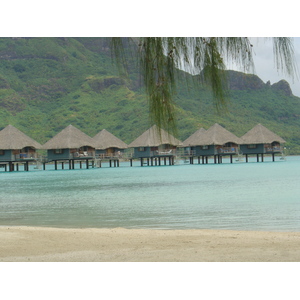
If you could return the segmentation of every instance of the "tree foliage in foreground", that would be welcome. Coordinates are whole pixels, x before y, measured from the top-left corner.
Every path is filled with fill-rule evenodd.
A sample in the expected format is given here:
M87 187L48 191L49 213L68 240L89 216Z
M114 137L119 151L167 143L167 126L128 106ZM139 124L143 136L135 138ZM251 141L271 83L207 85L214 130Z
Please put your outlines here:
M176 135L176 122L174 98L176 91L176 83L181 69L192 74L200 74L197 84L201 83L210 86L212 92L215 105L218 111L221 107L226 107L228 95L226 76L226 62L230 62L234 64L245 72L254 73L253 52L253 46L249 38L243 37L153 37L131 38L119 38L115 37L111 39L112 50L118 66L123 66L125 71L128 58L128 49L132 46L137 49L138 60L140 67L141 74L149 101L150 118L152 122ZM277 69L285 72L292 77L296 74L296 66L294 58L293 44L291 38L283 37L272 38L274 57Z

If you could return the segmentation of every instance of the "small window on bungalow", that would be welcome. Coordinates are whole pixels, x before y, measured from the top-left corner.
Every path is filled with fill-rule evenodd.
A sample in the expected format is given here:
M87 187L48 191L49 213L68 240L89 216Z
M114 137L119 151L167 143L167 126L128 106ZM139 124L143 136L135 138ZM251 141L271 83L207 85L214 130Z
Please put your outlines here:
M0 150L0 155L4 155L5 153L5 151L4 150Z
M257 148L257 145L255 144L251 144L247 145L248 150L249 149L253 149Z
M63 152L63 150L61 149L54 149L54 154L62 154Z
M207 150L208 149L208 145L203 145L202 148L203 150Z
M139 146L138 151L142 152L145 151L145 147L140 147Z

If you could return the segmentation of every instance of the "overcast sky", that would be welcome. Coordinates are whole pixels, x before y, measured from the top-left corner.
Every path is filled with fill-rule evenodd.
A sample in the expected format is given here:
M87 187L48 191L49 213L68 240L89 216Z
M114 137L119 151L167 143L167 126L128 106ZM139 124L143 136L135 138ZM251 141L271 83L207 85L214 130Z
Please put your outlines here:
M292 91L294 95L300 97L300 79L296 75L294 79L288 76L282 71L277 71L276 66L274 61L272 41L270 39L258 38L253 38L253 50L255 66L255 74L261 78L266 83L269 79L272 85L273 84L283 79L284 79L290 84ZM294 51L296 63L299 70L300 58L300 38L293 38L294 44Z

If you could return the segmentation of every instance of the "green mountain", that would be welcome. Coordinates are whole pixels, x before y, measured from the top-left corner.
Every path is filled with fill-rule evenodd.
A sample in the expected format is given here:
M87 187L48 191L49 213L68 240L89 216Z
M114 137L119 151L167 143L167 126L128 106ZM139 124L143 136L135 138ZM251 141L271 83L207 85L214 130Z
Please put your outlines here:
M137 66L134 57L129 65L130 80L122 78L112 61L109 46L105 38L0 38L0 130L10 123L42 144L71 123L92 137L101 130L106 129L128 144L151 126L149 121L147 100L141 84ZM179 82L175 100L177 107L179 139L184 140L202 126L207 129L216 122L240 137L257 124L260 123L284 138L287 142L286 146L291 154L300 154L300 98L293 96L288 83L282 80L275 84L265 83L257 76L228 70L230 93L230 100L226 112L216 113L209 87L192 83L196 76L185 74Z

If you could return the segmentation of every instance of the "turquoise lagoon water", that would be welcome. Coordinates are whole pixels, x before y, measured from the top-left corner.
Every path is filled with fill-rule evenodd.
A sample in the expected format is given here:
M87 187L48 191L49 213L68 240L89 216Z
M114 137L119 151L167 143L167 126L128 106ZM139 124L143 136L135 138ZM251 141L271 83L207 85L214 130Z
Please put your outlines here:
M169 229L205 229L261 230L282 231L300 231L300 157L287 157L286 161L281 161L276 157L277 161L272 163L269 157L262 163L255 162L256 158L248 163L230 163L225 159L222 164L186 164L182 160L179 165L165 166L141 167L138 162L131 168L128 163L121 163L121 167L85 169L67 170L55 170L49 165L46 171L34 170L28 172L0 172L0 225L18 226L83 227L111 228L115 227Z

